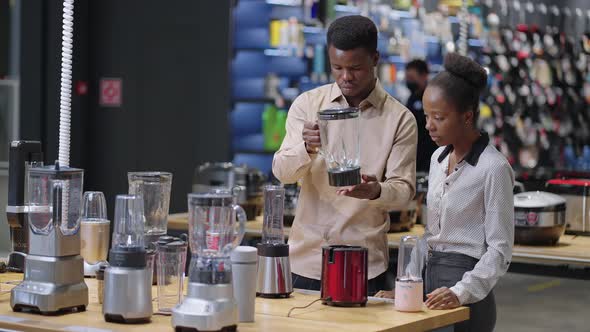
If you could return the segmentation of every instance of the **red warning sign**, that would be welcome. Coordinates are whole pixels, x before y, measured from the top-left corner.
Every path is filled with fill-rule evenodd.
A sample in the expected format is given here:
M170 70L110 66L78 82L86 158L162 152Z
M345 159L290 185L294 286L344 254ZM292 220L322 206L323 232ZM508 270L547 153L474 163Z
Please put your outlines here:
M122 80L118 78L101 78L99 86L100 91L99 104L104 107L120 107L122 103Z

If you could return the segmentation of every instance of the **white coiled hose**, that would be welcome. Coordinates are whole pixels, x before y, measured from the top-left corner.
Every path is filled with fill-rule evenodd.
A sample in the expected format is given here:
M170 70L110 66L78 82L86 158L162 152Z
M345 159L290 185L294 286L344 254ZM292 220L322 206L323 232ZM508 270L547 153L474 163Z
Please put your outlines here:
M69 166L70 158L70 138L71 116L71 101L72 81L73 35L73 28L74 0L64 0L63 5L64 9L63 13L62 40L61 78L60 99L59 145L58 158L60 166Z
M460 22L459 39L458 41L459 47L458 46L459 54L465 56L467 55L468 39L468 16L469 18L468 9L468 5L467 0L463 0L459 18L460 18Z
M62 47L61 70L60 105L59 138L58 160L60 167L68 167L70 160L71 97L72 85L73 41L74 0L64 0L63 4ZM69 220L69 193L70 189L69 182L66 181L64 188L62 190L62 220L60 226L62 233L66 235L70 235L77 232L78 228L70 229L72 221Z

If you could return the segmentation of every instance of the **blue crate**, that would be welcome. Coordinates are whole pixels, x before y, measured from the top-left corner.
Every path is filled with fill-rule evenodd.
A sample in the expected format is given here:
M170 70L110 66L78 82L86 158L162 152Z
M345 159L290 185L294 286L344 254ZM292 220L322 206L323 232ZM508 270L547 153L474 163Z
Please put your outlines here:
M377 50L380 54L384 55L388 53L388 50L387 50L389 43L389 41L387 37L383 35L379 35L378 40L377 46Z
M268 27L270 20L275 19L287 19L294 17L301 21L303 18L303 10L301 6L280 5L276 5L272 3L268 3L264 0L250 0L248 1L240 0L233 13L234 19L234 23L237 29L256 27Z
M238 153L234 155L233 163L238 165L245 164L251 167L255 167L264 173L270 175L272 170L272 166L273 154L267 153Z
M252 27L264 27L268 28L269 21L271 16L272 6L268 5L265 0L256 0L244 1L240 0L233 13L234 19L234 23L237 29L240 29Z
M426 58L428 63L442 63L443 56L442 53L442 47L441 42L437 39L439 38L427 38L426 41Z
M234 110L230 114L230 120L233 137L240 137L260 133L262 132L262 114L265 104L263 103L236 103Z
M268 27L252 28L236 28L234 34L234 48L237 49L264 49L269 47L269 34Z
M266 98L264 89L265 85L265 81L264 77L241 78L234 78L232 84L232 99L244 99L248 100L257 99L264 99ZM287 87L289 83L289 78L280 78L279 90Z
M304 27L303 31L306 44L310 45L317 44L326 44L326 30L322 28L318 27Z
M232 97L235 99L250 99L263 98L265 97L264 84L264 78L241 78L239 79L235 78L232 83Z
M254 134L237 137L232 137L232 147L234 151L259 151L264 154L264 139L263 134L259 133L258 134Z
M304 58L289 56L268 56L263 52L255 50L242 50L237 53L232 62L232 74L233 78L263 77L272 72L279 76L296 77L304 75L307 68Z

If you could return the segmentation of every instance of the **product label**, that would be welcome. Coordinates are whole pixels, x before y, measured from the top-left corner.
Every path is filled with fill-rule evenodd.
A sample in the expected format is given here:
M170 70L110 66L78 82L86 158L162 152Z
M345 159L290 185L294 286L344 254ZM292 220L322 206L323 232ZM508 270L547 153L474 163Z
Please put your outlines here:
M520 212L515 212L514 216L515 218L515 225L518 226L533 226L537 225L539 221L539 217L537 213L535 212L528 212L518 211Z
M208 249L214 250L218 250L219 248L220 233L207 231L206 234L206 244Z

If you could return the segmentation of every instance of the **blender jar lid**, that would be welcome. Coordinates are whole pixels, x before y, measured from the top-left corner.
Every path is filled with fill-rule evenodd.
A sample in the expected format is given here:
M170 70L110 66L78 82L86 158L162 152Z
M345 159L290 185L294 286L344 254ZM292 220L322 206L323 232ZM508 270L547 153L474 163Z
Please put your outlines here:
M128 172L128 176L134 177L135 178L147 180L148 179L154 181L165 181L170 180L171 176L172 178L172 173L168 172L154 171L140 171L136 172L134 171L132 172Z
M230 162L207 162L197 167L198 171L202 172L206 170L230 170L234 168L234 165Z
M319 120L337 120L357 118L360 112L359 108L353 107L348 108L329 109L318 112L318 116Z
M212 193L190 194L188 195L189 205L206 206L229 206L233 205L234 198L232 194L228 192L227 193L221 192L215 192L217 193Z
M177 238L167 235L163 235L165 236L160 236L157 241L157 244L160 245L164 245L171 242L175 241Z
M173 242L171 242L164 244L158 244L158 251L163 252L180 252L185 251L187 247L187 243L177 238L175 238Z
M43 174L47 173L64 175L75 174L83 173L83 169L76 168L72 168L67 166L62 166L58 164L56 165L49 165L37 167L33 167L29 168L29 172L32 173L36 173Z

